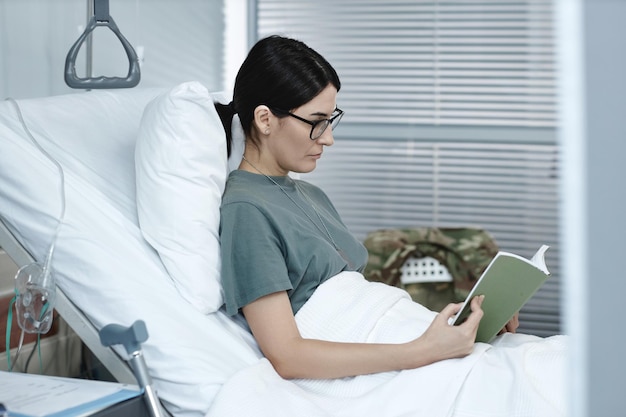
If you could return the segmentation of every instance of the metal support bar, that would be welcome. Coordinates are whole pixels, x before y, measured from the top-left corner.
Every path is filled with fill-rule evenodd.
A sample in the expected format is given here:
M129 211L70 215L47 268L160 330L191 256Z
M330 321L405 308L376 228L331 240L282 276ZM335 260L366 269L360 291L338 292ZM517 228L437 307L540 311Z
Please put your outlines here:
M115 22L109 13L109 4L108 0L94 0L94 13L89 20L84 31L70 49L66 57L64 77L67 85L72 88L85 89L98 89L131 88L137 86L140 80L140 68L138 56L132 46L121 33ZM76 73L76 59L81 46L90 36L94 29L99 26L108 27L116 36L122 44L127 56L129 63L129 70L126 78L118 77L108 77L104 76L94 77L88 73L86 78L79 78Z

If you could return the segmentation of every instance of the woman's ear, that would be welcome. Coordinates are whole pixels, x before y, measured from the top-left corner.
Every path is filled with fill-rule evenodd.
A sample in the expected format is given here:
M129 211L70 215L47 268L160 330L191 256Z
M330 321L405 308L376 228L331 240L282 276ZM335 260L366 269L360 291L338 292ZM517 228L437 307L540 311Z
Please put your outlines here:
M254 113L254 118L253 122L257 130L261 134L268 135L270 132L270 120L273 115L270 109L265 105L260 105L255 108Z

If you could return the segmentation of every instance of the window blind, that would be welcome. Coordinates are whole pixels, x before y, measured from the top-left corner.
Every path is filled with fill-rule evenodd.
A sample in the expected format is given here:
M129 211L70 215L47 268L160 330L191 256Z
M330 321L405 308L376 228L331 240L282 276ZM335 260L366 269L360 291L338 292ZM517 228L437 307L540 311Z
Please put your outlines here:
M381 123L417 123L426 124L555 127L554 45L551 2L544 0L463 0L345 1L299 1L259 0L259 34L283 33L298 37L324 53L338 71L344 83L341 99L343 107L350 108L352 122Z
M544 336L560 333L559 298L560 289L558 227L559 152L556 141L557 100L555 90L555 60L551 0L486 0L316 1L257 0L258 37L276 33L299 38L320 52L336 67L343 84L337 103L346 113L335 133L335 145L325 153L316 170L302 177L320 186L330 195L351 231L361 239L375 229L436 226L478 226L490 231L501 249L530 258L542 243L550 245L546 260L553 275L520 313L520 331Z

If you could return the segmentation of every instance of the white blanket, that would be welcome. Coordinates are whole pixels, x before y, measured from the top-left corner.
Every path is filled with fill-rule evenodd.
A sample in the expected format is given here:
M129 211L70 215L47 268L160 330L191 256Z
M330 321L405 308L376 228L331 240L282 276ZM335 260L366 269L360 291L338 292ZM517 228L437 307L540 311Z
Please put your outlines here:
M461 359L447 360L413 370L383 373L331 380L283 380L265 359L239 372L226 382L217 396L208 415L212 417L242 415L267 416L368 416L489 417L556 416L565 415L564 371L565 344L562 336L545 339L524 335L506 335L496 340L497 348L481 343L476 344L473 354ZM371 342L400 343L418 337L428 326L436 314L411 301L406 292L383 284L367 282L358 272L344 272L323 283L295 317L302 337L347 342Z

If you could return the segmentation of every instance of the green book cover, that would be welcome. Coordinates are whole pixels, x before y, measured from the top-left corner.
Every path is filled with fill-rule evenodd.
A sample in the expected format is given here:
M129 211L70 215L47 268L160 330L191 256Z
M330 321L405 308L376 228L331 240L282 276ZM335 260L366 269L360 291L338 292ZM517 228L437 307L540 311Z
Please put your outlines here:
M458 325L464 321L470 313L470 301L474 296L485 295L482 306L484 313L480 323L476 338L477 342L490 342L506 324L536 292L550 275L546 265L544 255L549 246L543 245L530 260L515 254L501 251L494 258L485 270L466 299L459 313L451 320L452 324Z

